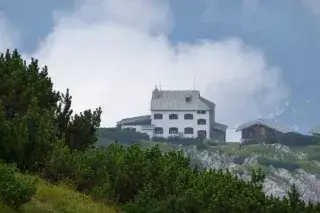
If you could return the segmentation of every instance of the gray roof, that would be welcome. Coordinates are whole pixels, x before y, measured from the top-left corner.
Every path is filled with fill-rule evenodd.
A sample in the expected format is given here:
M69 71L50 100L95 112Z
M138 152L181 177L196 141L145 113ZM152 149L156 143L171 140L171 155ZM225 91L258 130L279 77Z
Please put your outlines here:
M117 122L117 125L146 125L151 124L151 116L149 115L143 115L145 116L140 116L128 118L122 119L122 120Z
M221 131L225 132L228 126L226 125L215 122L213 125L213 128Z
M155 89L152 94L151 106L151 110L210 110L214 108L215 104L212 102L200 96L200 92L196 90L179 90L173 91L163 90L159 90ZM190 102L186 102L186 97L190 97L191 101Z
M252 121L239 126L236 131L240 131L244 129L246 129L253 126L258 124L263 125L276 130L283 133L294 132L294 131L289 128L276 123L270 120L262 118L258 118L258 119Z

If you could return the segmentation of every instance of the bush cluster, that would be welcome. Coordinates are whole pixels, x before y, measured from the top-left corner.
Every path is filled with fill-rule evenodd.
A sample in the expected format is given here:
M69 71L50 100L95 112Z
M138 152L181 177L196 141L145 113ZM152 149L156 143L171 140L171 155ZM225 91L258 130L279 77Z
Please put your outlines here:
M267 144L273 144L277 143L291 147L296 146L301 146L316 145L320 144L320 140L319 137L317 137L309 135L305 135L298 133L292 132L291 132L275 137L269 137L261 139L254 139L245 141L240 145L247 145L258 144L262 142L266 143Z
M184 146L195 145L202 143L204 139L202 138L195 138L183 137L175 136L171 136L167 138L159 137L153 137L152 140L158 142L168 142L174 144L180 145L180 144Z
M16 209L21 207L25 203L29 202L36 191L36 179L31 177L18 175L16 174L17 168L13 165L7 165L0 162L0 202L1 202L11 207Z
M296 163L292 162L288 162L280 160L274 160L262 157L258 157L258 163L265 166L273 166L275 168L281 168L285 169L289 171L293 171L300 168L300 165Z
M236 212L259 213L272 212L277 213L290 212L316 212L320 210L320 205L305 204L300 198L294 187L290 196L283 200L266 196L262 190L262 183L265 176L259 171L253 171L253 179L249 182L241 180L227 172L220 170L200 170L195 167L190 167L190 159L180 151L173 151L166 153L162 153L157 145L144 151L136 144L126 148L118 143L114 143L106 148L91 149L84 152L75 151L71 153L67 148L57 147L51 161L47 165L42 177L52 181L68 180L73 182L77 190L90 195L95 199L109 203L119 203L127 213L161 213L165 212L174 213L197 212L201 213L218 212L224 213Z
M132 145L133 144L138 142L142 140L150 140L149 136L146 134L145 134L138 132L130 132L116 128L98 128L97 131L97 135L99 139L98 141L98 145L102 146L106 146L115 141L118 141L124 144Z

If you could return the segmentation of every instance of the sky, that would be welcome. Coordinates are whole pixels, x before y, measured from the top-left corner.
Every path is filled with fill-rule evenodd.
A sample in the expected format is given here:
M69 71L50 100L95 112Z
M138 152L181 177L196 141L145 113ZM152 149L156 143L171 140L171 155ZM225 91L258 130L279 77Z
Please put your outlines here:
M41 65L47 65L56 89L64 92L68 87L73 97L73 106L76 112L101 106L103 111L102 126L114 126L118 120L128 117L149 114L151 93L155 85L161 85L162 89L171 90L198 89L204 97L216 103L216 121L228 125L227 141L239 141L239 133L235 133L235 128L239 125L260 117L265 117L304 133L314 126L320 124L319 110L320 106L320 72L318 72L320 65L320 0L237 0L64 0L47 1L39 0L0 0L0 52L17 47L27 61L32 57L38 58Z

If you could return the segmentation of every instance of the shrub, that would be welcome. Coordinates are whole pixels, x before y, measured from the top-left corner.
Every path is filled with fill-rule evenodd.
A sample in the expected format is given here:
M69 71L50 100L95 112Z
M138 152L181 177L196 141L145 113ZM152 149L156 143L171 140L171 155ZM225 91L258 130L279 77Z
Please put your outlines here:
M0 163L0 201L9 206L16 209L21 207L25 203L29 202L36 191L36 179L26 176L21 176L16 174L16 167L12 165L8 165Z
M211 146L216 146L220 144L223 144L216 141L209 139L205 139L204 142L206 145Z
M205 150L207 148L206 144L202 143L200 143L196 145L196 149L199 150Z
M317 156L308 156L308 160L313 161L313 160L318 161L320 161L320 155L315 155Z
M132 145L142 140L150 140L150 137L146 134L138 132L130 132L116 128L98 128L97 131L98 140L98 144L102 146L106 146L110 144L109 142L111 141L113 142L118 141L124 144Z
M300 165L296 163L287 162L283 161L267 159L268 158L259 157L258 159L258 163L267 166L273 166L275 168L281 168L285 169L289 171L293 171L300 168Z
M66 164L67 159L71 159L73 166L68 164L67 169L60 169L59 172L65 173L60 177L67 177L75 183L77 190L87 193L95 199L106 203L113 202L118 202L126 213L147 213L151 212L156 213L166 212L171 213L183 213L187 212L206 213L218 211L222 213L237 212L258 213L276 212L294 212L293 206L300 209L302 213L306 212L315 213L320 206L308 205L315 211L307 211L305 203L297 198L296 191L290 201L266 196L263 191L261 186L264 176L261 172L253 172L252 181L248 182L221 170L203 170L196 167L190 167L190 164L196 165L181 151L173 151L166 153L162 153L157 145L144 150L136 144L126 148L118 143L114 143L106 148L88 150L84 152L62 152L59 159L65 164L61 164L58 160L51 161L59 166L51 165L51 171ZM261 159L263 164L277 166L277 162Z
M184 146L194 145L198 145L198 144L203 142L203 139L201 138L193 138L183 137L175 136L171 136L167 138L159 137L153 137L152 139L153 141L162 142L171 142L169 143L180 145L180 144Z

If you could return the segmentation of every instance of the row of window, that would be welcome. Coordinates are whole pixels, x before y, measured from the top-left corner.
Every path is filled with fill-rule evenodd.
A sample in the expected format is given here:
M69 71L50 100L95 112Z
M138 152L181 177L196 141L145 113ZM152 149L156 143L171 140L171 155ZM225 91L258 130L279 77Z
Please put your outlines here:
M184 128L184 134L194 134L194 129L191 127L188 127ZM170 127L169 130L169 134L178 134L178 132L179 132L177 127ZM198 131L197 132L198 136L205 137L206 137L207 132L204 130L200 130ZM155 130L155 134L163 134L163 128L161 127L156 127Z
M178 118L178 114L169 114L169 119L172 120L177 120ZM184 119L187 120L192 120L193 118L193 114L184 114ZM163 114L154 114L154 119L157 120L163 119ZM200 124L206 124L206 120L204 119L198 119L198 125L200 121Z
M193 118L193 114L187 113L188 114L184 114L184 119L188 120L192 120ZM155 114L154 115L154 119L163 119L163 114L157 113ZM178 114L169 114L169 119L178 119ZM197 111L198 114L206 114L206 111Z

